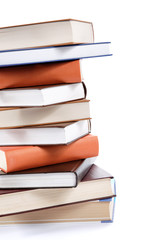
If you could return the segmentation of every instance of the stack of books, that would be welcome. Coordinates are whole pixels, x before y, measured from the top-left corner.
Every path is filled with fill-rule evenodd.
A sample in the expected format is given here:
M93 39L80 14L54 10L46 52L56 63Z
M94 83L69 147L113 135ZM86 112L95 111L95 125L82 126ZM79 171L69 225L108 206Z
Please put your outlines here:
M0 28L0 170L0 224L9 224L86 221L94 221L111 222L113 218L115 196L115 181L112 175L94 164L99 149L97 136L91 135L91 121L89 109L89 101L86 97L86 87L82 80L80 64L80 59L93 57L110 56L109 48L110 42L94 43L92 23L72 19Z

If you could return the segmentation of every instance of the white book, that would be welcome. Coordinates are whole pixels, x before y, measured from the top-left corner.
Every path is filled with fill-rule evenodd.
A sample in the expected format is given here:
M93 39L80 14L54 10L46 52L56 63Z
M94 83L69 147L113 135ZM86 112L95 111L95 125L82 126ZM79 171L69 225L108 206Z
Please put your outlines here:
M72 83L74 84L53 85L39 87L21 88L10 89L0 90L0 107L20 107L39 106L44 106L65 102L82 99L85 98L86 94L86 87L85 89L84 83Z
M66 123L59 124L55 124L47 126L32 127L9 129L0 129L0 146L4 146L31 145L50 145L63 144L67 144L72 142L90 133L90 120L81 120L81 121Z
M30 188L60 188L64 187L66 188L77 187L77 186L90 169L96 159L96 157L92 157L84 159L71 161L62 163L45 166L36 168L32 168L27 170L20 171L9 173L4 173L4 172L0 170L0 193L5 193L5 190L12 189L16 189L21 188L19 189Z
M30 48L46 46L61 45L80 43L92 43L94 39L93 32L93 26L91 22L88 22L70 19L66 19L64 20L54 21L35 23L22 25L12 26L0 28L0 51L5 50L15 49Z
M40 48L23 49L19 50L5 51L0 51L0 67L29 64L60 61L65 61L77 59L96 57L107 56L111 56L110 49L110 42L100 42L102 43L85 44L71 45L63 46L59 46Z

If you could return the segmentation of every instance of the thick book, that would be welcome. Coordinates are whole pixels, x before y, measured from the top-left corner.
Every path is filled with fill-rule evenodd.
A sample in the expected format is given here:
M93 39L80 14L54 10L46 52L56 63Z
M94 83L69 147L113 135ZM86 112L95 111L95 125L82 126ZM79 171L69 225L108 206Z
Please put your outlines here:
M78 60L73 60L75 61L58 62L50 63L34 64L18 66L0 68L0 89L11 88L25 87L36 86L47 85L73 83L81 82L81 74L80 61Z
M98 138L90 134L77 140L68 145L64 145L30 146L0 147L0 169L7 173L10 172L20 171L22 170L44 166L60 163L83 159L87 158L92 157L98 156L99 147L98 142Z
M12 66L21 65L50 62L65 61L66 61L78 59L96 57L109 56L113 55L110 52L110 42L98 42L100 43L84 44L72 45L62 46L48 47L42 48L24 49L16 50L4 51L0 51L0 67Z
M12 49L29 48L45 46L62 45L80 43L92 43L94 39L93 30L93 26L91 22L87 22L78 20L70 19L61 20L45 22L34 23L22 25L4 27L0 28L0 51Z
M74 83L72 84L50 85L38 87L23 88L19 88L9 89L0 90L0 107L26 107L45 106L60 103L76 100L83 99L86 97L86 88L84 84L85 83Z
M85 100L79 100L65 103L61 103L53 105L40 107L16 108L0 108L0 128L12 128L30 126L34 126L50 124L66 122L76 121L90 118L89 104L89 100L83 99Z
M64 123L59 124L47 125L36 127L15 128L9 129L0 129L0 146L12 146L39 145L47 145L68 144L90 133L91 129L91 127L90 120L82 120L80 121Z
M4 172L0 171L0 189L4 189L29 188L34 188L67 187L76 187L81 180L87 173L89 169L90 169L96 158L97 157L93 157L91 158L87 158L82 160L78 160L64 163L56 164L48 166L36 168L5 174Z
M0 225L25 224L35 224L52 223L73 222L95 222L108 223L113 222L114 214L115 201L116 197L111 197L113 198L104 199L103 201L99 200L95 201L89 201L81 203L72 204L59 207L54 207L52 208L39 210L31 212L26 212L24 213L5 216L0 217Z
M88 178L83 178L76 188L49 188L37 189L13 190L15 189L9 190L0 190L0 216L2 216L26 212L55 207L76 203L103 199L110 198L115 196L115 182L113 177L108 173L101 169L95 165L92 165L86 176Z

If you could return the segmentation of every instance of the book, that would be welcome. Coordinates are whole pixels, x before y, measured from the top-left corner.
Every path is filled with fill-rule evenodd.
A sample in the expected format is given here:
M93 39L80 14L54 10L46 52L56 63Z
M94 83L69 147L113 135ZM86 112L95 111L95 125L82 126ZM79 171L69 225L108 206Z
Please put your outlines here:
M0 128L12 128L30 126L34 126L50 124L66 122L76 121L90 118L89 104L89 100L83 99L85 100L79 100L65 103L61 103L53 105L41 107L15 108L1 108L0 111Z
M87 180L85 180L85 176L76 188L51 188L35 189L15 190L13 189L6 193L5 190L0 189L0 216L2 216L38 210L48 208L61 206L76 203L96 200L110 198L115 196L115 182L113 176L106 172L102 168L102 170L96 165L92 165L91 170L88 171L87 176ZM101 172L102 171L102 175Z
M4 27L0 28L0 51L5 50L14 49L29 48L45 46L60 45L72 44L79 43L92 43L94 39L93 32L93 26L91 22L88 22L71 19L65 19L63 20L53 21L36 23L21 25Z
M91 157L93 158L88 158L64 163L56 164L48 166L36 168L5 174L4 172L0 171L0 189L31 188L42 188L59 187L57 188L64 187L76 187L81 180L86 174L91 167L94 162L96 158L97 157Z
M82 99L86 97L86 88L84 84L85 83L74 83L72 84L50 85L44 86L25 88L20 88L8 89L0 90L0 107L26 107L45 106L60 103L76 100Z
M40 48L23 49L17 50L4 51L0 51L0 67L12 66L21 65L50 62L65 61L66 61L78 59L96 57L109 56L113 55L110 52L110 42L98 42L100 43L83 44L71 45L63 46L59 46Z
M113 222L114 214L115 201L116 197L105 199L103 201L99 200L95 201L89 201L81 203L66 205L59 207L55 207L47 209L37 210L32 212L28 212L6 216L4 216L0 217L0 225L25 224L55 223L70 222L95 222L108 223Z
M20 145L18 146L33 145L53 145L68 144L90 133L91 129L91 127L90 120L80 120L82 121L71 122L58 124L48 125L44 125L36 127L15 128L9 129L0 129L0 146L15 146Z
M90 134L77 140L68 145L63 145L29 146L18 146L4 147L0 147L0 169L6 173L24 170L27 169L40 167L54 164L72 161L77 160L98 156L99 147L98 142L98 138Z
M75 61L58 62L50 63L34 64L9 67L0 68L0 89L11 88L25 87L47 85L72 83L81 82L81 78L80 60L73 60Z

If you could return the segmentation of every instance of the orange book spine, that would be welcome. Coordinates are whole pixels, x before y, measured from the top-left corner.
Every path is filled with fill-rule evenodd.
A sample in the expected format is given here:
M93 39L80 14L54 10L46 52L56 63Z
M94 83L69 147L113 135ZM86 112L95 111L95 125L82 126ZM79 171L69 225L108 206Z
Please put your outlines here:
M14 148L10 147L6 148L8 150L4 150L6 157L6 163L7 169L1 169L6 173L23 170L33 168L60 163L76 160L97 156L99 151L99 147L98 140L97 136L94 136L90 134L68 145L63 145L41 146L36 146L18 147Z
M52 84L71 83L81 82L81 76L80 63L79 59L74 61L70 61L54 63L33 64L29 65L0 68L0 89L11 88L23 87L36 86Z

